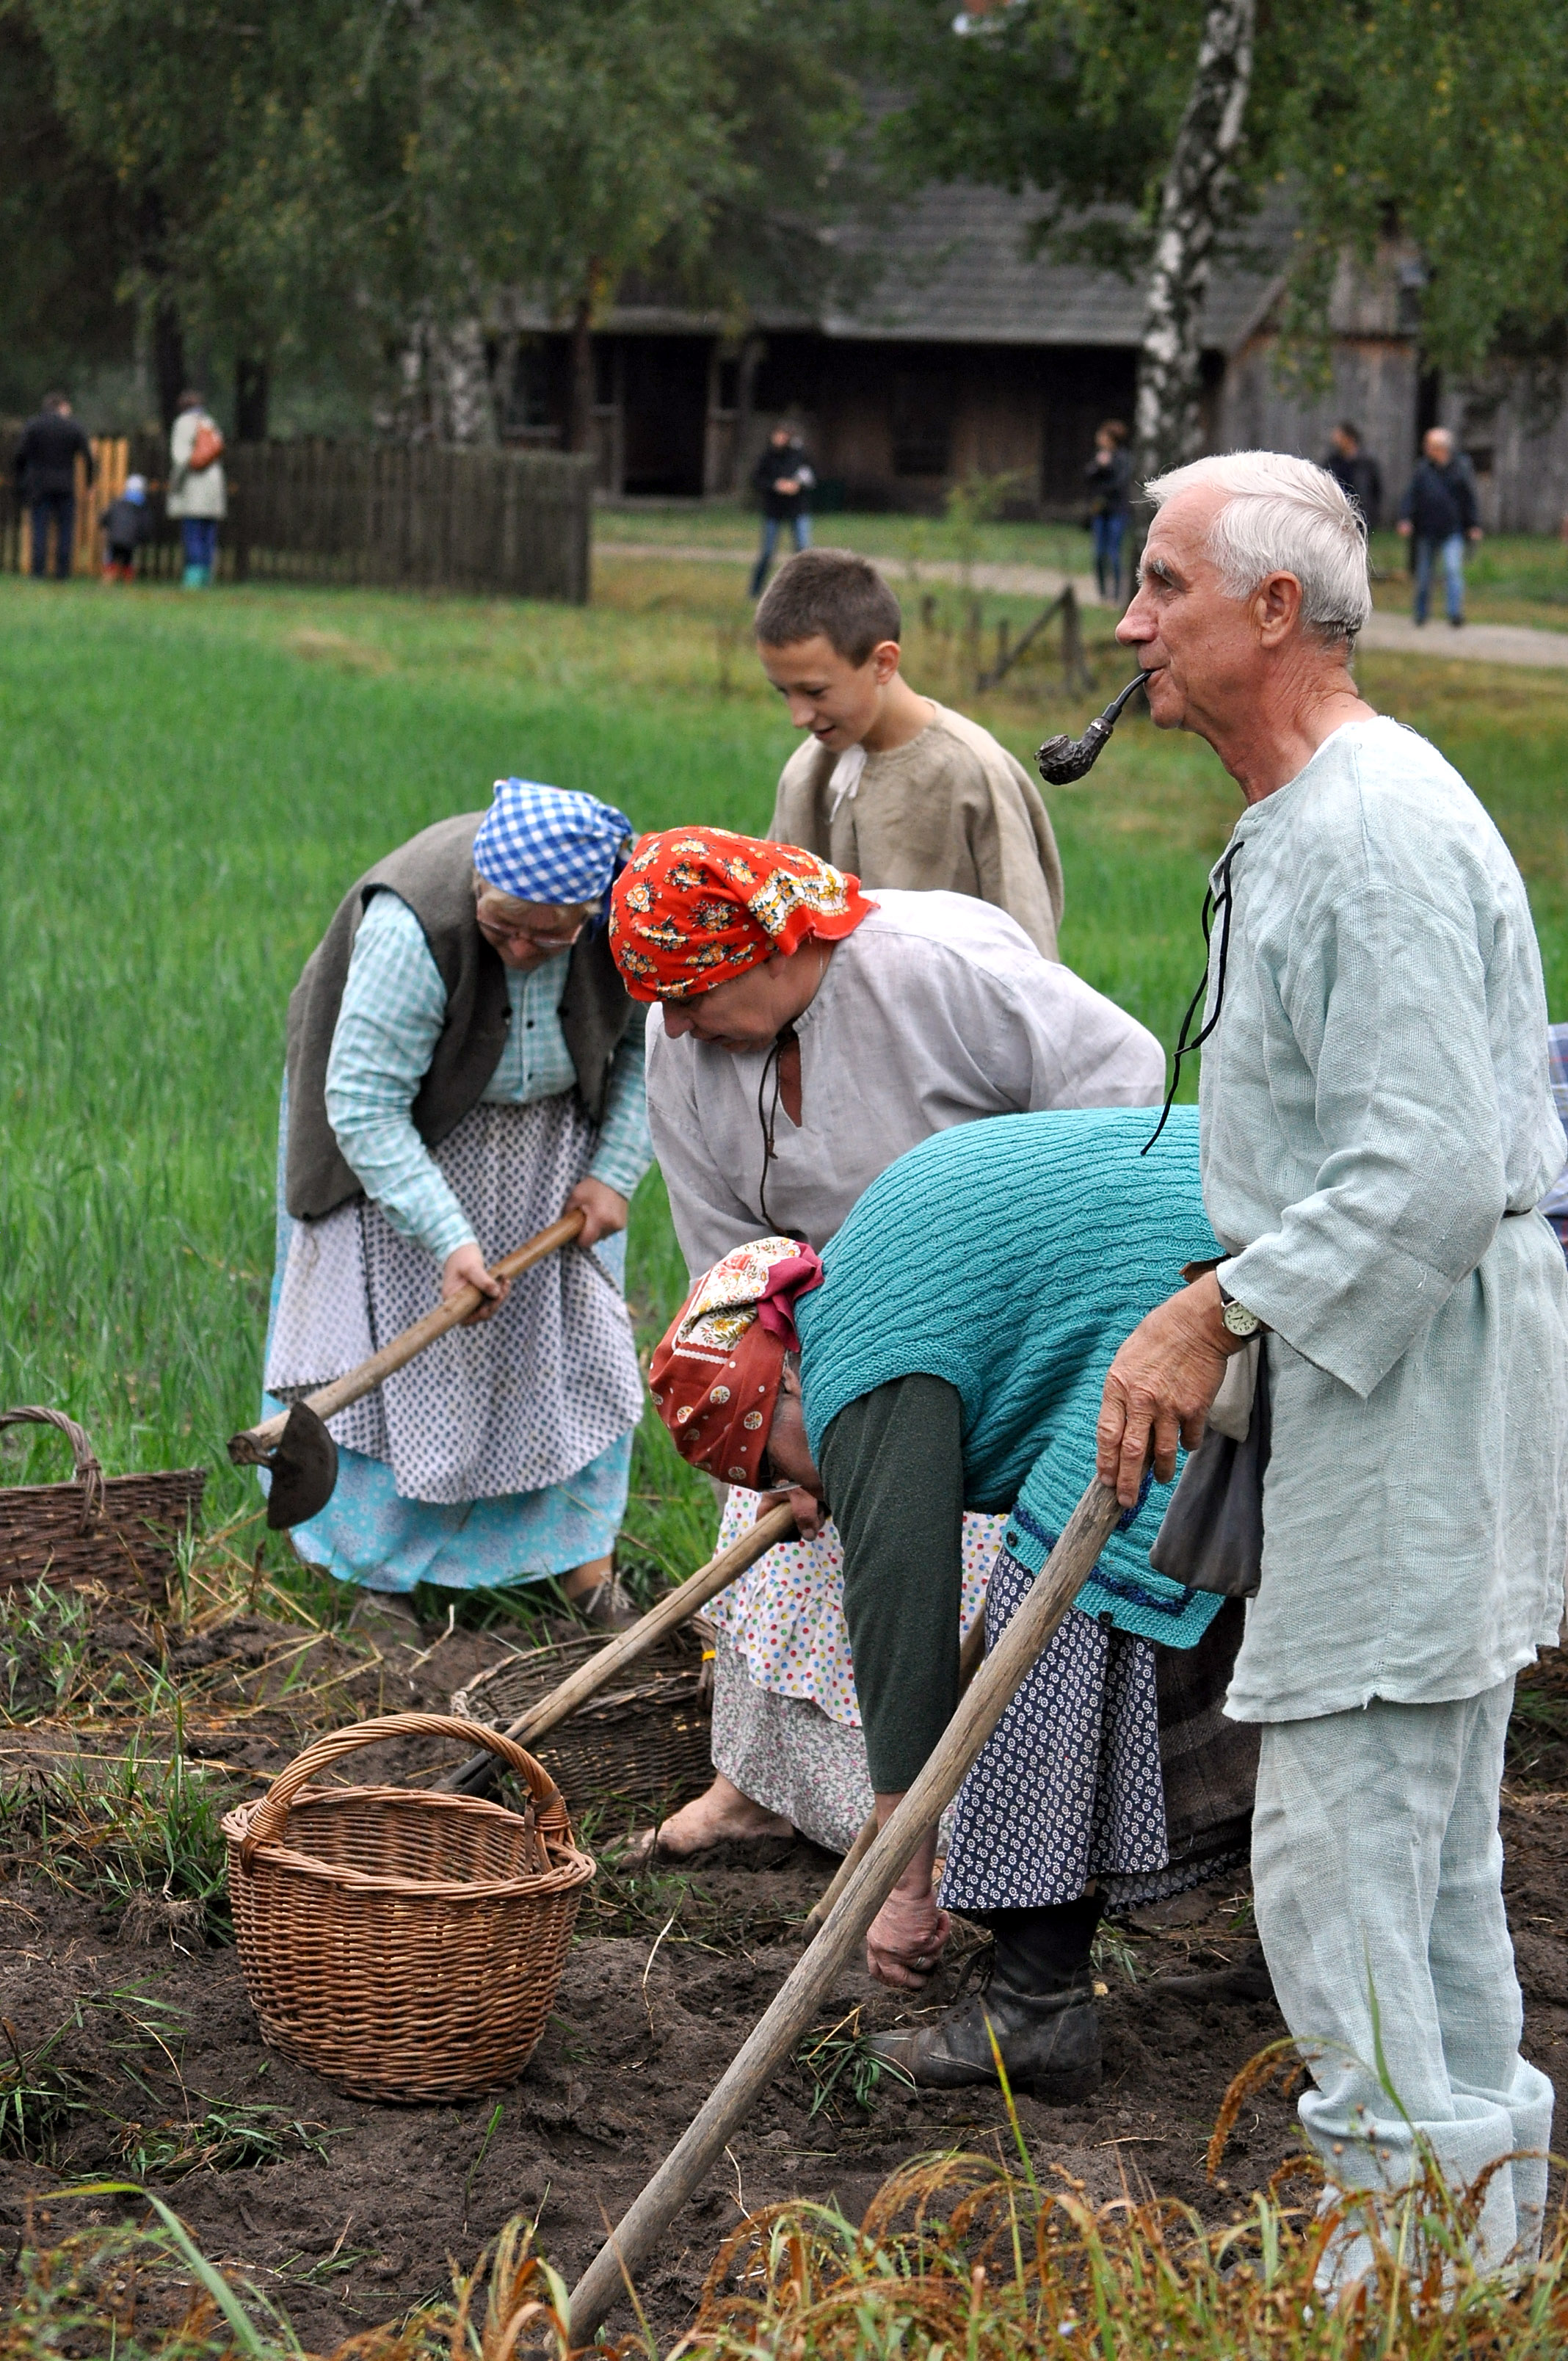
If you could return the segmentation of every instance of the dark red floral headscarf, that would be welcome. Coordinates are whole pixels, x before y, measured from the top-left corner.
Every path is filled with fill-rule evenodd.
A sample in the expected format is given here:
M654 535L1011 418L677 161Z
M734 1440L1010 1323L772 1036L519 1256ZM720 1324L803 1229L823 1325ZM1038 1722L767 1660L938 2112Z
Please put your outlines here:
M858 878L836 870L808 851L716 829L691 827L665 830L643 839L614 885L609 923L610 946L629 993L638 1000L679 999L704 993L779 953L790 954L810 938L836 940L850 934L874 906L861 894Z
M788 1237L770 1236L750 1242L721 1258L699 1281L654 1353L649 1375L653 1400L680 1453L689 1463L725 1481L757 1488L787 1352L799 1349L793 1312L795 1299L822 1284L822 1263L811 1246Z

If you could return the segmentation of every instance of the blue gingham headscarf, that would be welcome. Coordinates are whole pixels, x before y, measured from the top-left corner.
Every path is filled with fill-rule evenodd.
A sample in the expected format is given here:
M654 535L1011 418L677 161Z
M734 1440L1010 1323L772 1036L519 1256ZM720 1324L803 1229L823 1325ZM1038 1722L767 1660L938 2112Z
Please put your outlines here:
M473 865L490 885L519 899L551 905L583 904L598 906L601 918L607 914L609 891L632 847L632 827L625 814L588 795L511 777L496 782L492 805L475 838Z

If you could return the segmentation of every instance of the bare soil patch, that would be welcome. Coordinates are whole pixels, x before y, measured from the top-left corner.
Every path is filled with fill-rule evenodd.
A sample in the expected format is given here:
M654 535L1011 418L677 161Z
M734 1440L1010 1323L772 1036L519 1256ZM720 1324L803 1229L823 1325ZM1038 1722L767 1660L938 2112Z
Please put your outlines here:
M210 2255L240 2267L288 2309L306 2344L321 2348L440 2291L515 2212L540 2218L543 2247L571 2281L681 2132L798 1955L798 1926L835 1864L805 1841L723 1850L686 1870L628 1875L614 1867L614 1829L589 1822L587 1839L602 1858L545 2039L520 2083L465 2106L379 2107L351 2100L262 2046L235 1953L181 1925L60 1891L26 1862L0 1883L0 2015L9 2049L43 2090L26 2123L0 2130L0 2285L30 2217L35 2235L81 2227L105 2202L67 2199L70 2181L127 2170L176 2205ZM1103 1963L1107 2080L1091 2103L1058 2110L1024 2096L1017 2109L1037 2171L1064 2170L1101 2202L1128 2184L1183 2199L1211 2220L1229 2216L1298 2147L1292 2102L1269 2091L1245 2106L1217 2187L1206 2180L1203 2152L1227 2082L1282 2026L1265 1983L1245 1973L1253 1948L1245 1892L1209 1892L1136 1916ZM641 2290L652 2326L668 2335L685 2324L718 2243L742 2213L782 2197L821 2197L857 2215L890 2170L919 2153L955 2147L1012 2150L999 2093L919 2094L883 2081L865 2106L791 2060L674 2230ZM444 1702L499 1646L459 1631L427 1653L389 1645L368 1664L345 1642L322 1639L299 1656L290 1693L279 1695L278 1627L257 1616L225 1627L211 1666L236 1689L188 1714L186 1737L225 1803L255 1788L323 1718ZM1550 2072L1568 2031L1568 1795L1539 1783L1557 1741L1524 1714L1514 1770L1537 1773L1507 1806L1508 1890L1527 2006L1526 2049ZM54 1725L5 1733L5 1775L89 1742L109 1753L125 1732ZM899 2001L853 1973L822 2018L846 2037L895 2021ZM436 1752L401 1748L372 1775L433 1776ZM939 2006L974 1963L959 1961L930 2003Z

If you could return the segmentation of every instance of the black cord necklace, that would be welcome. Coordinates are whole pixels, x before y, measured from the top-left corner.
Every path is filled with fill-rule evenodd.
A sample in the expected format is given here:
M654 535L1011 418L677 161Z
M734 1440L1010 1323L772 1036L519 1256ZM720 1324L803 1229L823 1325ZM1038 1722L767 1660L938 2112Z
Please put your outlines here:
M783 1052L798 1039L793 1023L781 1029L769 1049L759 1082L757 1112L764 1148L759 1191L760 1215L766 1230L773 1226L767 1204L768 1169L776 1157L775 1140L776 1122L782 1090L781 1064ZM763 1104L771 1073L773 1087L772 1101L765 1113Z
M1223 1003L1234 903L1231 872L1242 846L1239 841L1229 850L1219 870L1220 884L1217 896L1212 886L1206 891L1201 916L1202 932L1207 954L1214 916L1221 916L1221 934L1213 1014L1194 1038L1188 1039L1189 1027L1203 1004L1208 985L1208 961L1206 956L1203 976L1183 1018L1174 1055L1169 1086L1156 1130L1139 1154L1146 1155L1162 1134L1174 1102L1182 1058L1202 1047L1219 1022Z

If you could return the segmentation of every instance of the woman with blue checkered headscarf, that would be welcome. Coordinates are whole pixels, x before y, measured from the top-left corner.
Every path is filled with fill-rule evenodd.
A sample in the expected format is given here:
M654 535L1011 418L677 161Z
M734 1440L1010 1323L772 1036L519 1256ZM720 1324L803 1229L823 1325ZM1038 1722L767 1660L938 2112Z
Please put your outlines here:
M265 1379L269 1400L291 1400L339 1375L465 1284L478 1285L490 1302L331 1424L341 1464L333 1501L292 1537L304 1559L374 1593L408 1594L422 1581L460 1588L554 1577L592 1622L620 1627L632 1616L612 1570L642 1390L622 1289L628 1202L652 1159L643 1095L642 1017L611 961L604 922L609 889L632 844L626 815L588 795L511 778L498 782L490 809L436 823L367 872L343 901L291 997L280 1160L280 1237ZM578 1241L507 1286L488 1276L491 1263L574 1206L587 1215Z

